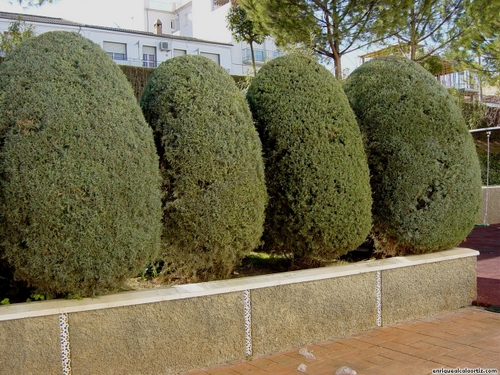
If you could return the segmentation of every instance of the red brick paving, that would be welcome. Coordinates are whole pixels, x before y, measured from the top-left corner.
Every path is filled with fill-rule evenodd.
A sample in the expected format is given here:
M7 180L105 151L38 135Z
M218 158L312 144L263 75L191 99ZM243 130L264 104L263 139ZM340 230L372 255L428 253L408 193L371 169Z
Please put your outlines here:
M316 359L309 359L299 354L300 348L246 361L235 362L209 369L198 369L187 372L186 375L245 375L249 374L262 375L270 374L277 375L303 374L310 375L334 375L337 370L345 365L356 371L358 375L425 375L432 374L432 370L442 368L451 369L469 367L469 368L496 369L500 372L500 314L488 311L481 307L468 307L427 318L386 327L342 339L308 345L307 349L315 355ZM477 263L478 298L477 303L484 306L500 306L500 224L493 224L489 226L477 226L460 246L480 251ZM305 373L297 370L302 363L306 366Z
M481 305L487 306L491 305L500 306L500 223L484 226L476 226L463 243L458 246L476 250L481 252L477 259L477 292L478 296L476 302Z
M334 375L337 370L343 366L347 366L356 371L358 375L430 375L433 369L444 368L448 369L463 368L494 368L500 371L500 314L487 311L480 307L468 307L427 318L383 328L342 339L308 345L307 350L315 355L316 359L309 359L299 354L300 348L260 358L207 369L190 370L186 375L246 375L252 374L261 375L271 374L276 375L304 374L309 375ZM305 373L297 370L302 363L306 366Z

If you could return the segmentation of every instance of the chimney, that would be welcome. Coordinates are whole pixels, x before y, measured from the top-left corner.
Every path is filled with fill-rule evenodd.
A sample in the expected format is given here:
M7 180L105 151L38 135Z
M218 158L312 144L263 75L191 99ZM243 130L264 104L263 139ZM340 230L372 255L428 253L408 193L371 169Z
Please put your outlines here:
M162 29L162 23L160 19L157 19L157 20L154 25L154 33L159 35L163 34Z

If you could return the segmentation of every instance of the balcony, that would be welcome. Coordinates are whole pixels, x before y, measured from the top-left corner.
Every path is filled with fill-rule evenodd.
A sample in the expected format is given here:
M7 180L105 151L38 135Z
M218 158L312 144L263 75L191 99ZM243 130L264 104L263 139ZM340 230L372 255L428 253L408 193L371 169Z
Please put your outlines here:
M182 6L182 0L149 0L149 9L154 10L166 11L171 12L178 8Z
M469 90L471 89L476 90L480 87L477 83L477 77L476 77L468 71L462 71L460 72L447 72L443 74L436 76L436 78L441 84L447 88L455 88L461 90Z
M150 60L136 59L118 58L115 56L113 59L114 62L120 65L124 65L141 67L145 67L156 68L160 63L161 62Z
M254 48L254 53L255 63L260 65L267 61L282 55L284 53L278 50L271 51L273 50L266 50L262 49ZM250 48L243 48L243 64L252 64L251 52Z

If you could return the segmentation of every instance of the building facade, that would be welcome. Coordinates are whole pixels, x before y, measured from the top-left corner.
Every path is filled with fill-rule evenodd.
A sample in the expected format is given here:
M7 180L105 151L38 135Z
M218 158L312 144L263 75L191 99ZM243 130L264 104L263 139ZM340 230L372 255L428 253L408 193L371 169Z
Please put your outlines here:
M227 25L226 18L231 5L230 0L144 0L144 30L153 31L151 21L159 19L163 23L164 31L173 35L198 38L225 43L232 44L231 55L231 74L245 75L252 71L252 63L249 45L244 42L236 43ZM254 44L254 54L257 67L261 66L266 62L282 54L271 38L267 38L263 44Z
M0 32L6 31L11 23L20 20L35 27L35 34L39 35L46 32L59 30L63 31L76 32L98 44L117 64L150 67L157 67L160 63L178 55L191 54L203 55L215 61L231 74L232 60L231 52L233 47L230 43L216 42L196 38L163 33L163 26L155 21L153 25L154 31L139 31L105 27L82 24L58 18L35 16L14 13L0 12Z

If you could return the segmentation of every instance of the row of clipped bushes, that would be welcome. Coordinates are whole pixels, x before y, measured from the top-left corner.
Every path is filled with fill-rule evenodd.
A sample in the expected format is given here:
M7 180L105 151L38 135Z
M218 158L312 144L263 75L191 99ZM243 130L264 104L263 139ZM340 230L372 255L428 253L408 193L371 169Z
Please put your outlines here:
M448 89L451 95L456 101L460 109L468 128L473 129L494 126L499 123L500 112L499 108L489 107L479 102L464 102L463 93L456 89ZM151 74L154 70L153 68L119 65L131 84L135 95L138 101L140 101L142 94ZM477 133L472 136L474 137L481 167L481 174L483 185L486 185L487 174L486 170L487 166L487 161L486 148L483 144L484 133ZM500 153L495 146L491 151L490 155L491 161L490 166L489 181L490 185L500 185ZM245 76L231 75L239 89L246 89L251 81L252 76ZM493 132L492 142L494 142L496 132Z
M119 65L119 66L127 78L131 85L135 96L139 102L142 96L142 95L152 73L154 72L155 68L143 67L132 66L126 65ZM231 75L233 79L238 87L246 87L248 78L247 76Z
M458 109L448 95L422 67L398 57L372 60L353 73L343 88L323 66L303 56L291 55L278 58L265 65L249 86L246 101L229 75L212 61L199 56L181 56L164 62L151 75L138 106L126 77L98 46L75 33L52 32L30 39L13 52L0 67L0 148L1 249L4 270L10 269L16 277L48 295L93 295L116 289L125 278L133 276L153 261L163 260L166 272L190 273L202 279L227 276L244 255L257 247L264 252L289 254L306 261L335 259L360 245L370 232L380 251L386 254L406 254L436 251L456 245L464 239L477 218L480 196L479 166L471 138Z

